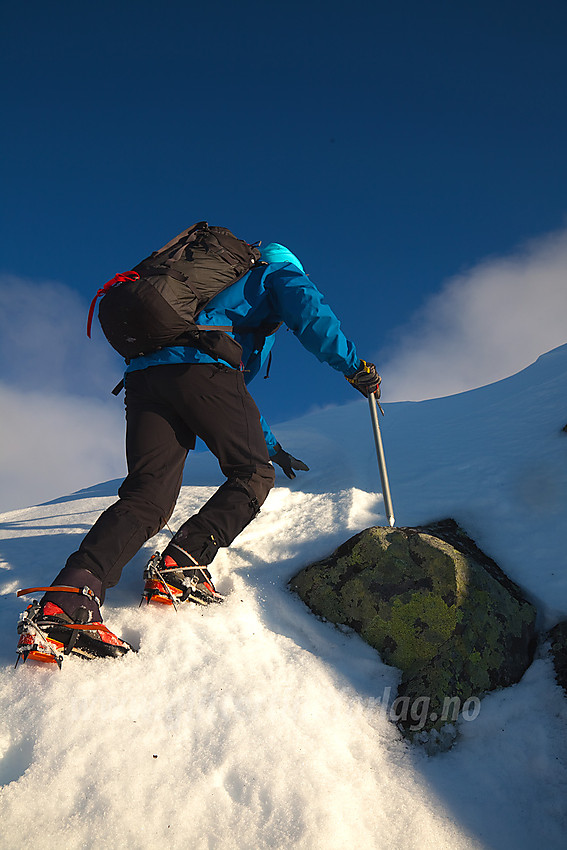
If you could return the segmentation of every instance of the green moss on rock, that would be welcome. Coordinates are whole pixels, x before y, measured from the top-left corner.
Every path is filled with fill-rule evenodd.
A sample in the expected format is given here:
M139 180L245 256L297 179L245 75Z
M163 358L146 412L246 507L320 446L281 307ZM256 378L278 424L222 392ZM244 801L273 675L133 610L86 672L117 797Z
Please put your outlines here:
M485 555L452 519L419 528L369 528L347 541L327 558L305 568L290 582L290 586L316 614L334 623L351 627L379 652L384 661L401 669L403 675L398 694L409 698L409 705L426 698L429 702L428 719L419 732L440 730L447 721L444 710L450 700L458 697L460 703L494 689L518 681L531 662L535 627L535 610L523 597L520 590L489 557ZM410 717L399 721L401 728L408 733L415 724Z

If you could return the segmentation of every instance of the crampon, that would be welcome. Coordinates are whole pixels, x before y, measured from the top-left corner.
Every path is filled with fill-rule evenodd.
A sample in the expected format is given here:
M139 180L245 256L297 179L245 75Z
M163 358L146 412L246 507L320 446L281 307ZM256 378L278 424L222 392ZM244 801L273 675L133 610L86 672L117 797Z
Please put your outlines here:
M60 669L66 655L74 655L87 659L119 657L134 649L130 644L116 636L101 622L88 622L89 612L85 607L79 607L74 617L70 617L58 606L50 602L41 603L34 600L20 616L17 629L19 636L16 665L22 659L57 664ZM18 597L37 590L48 590L54 588L30 588L18 592ZM82 592L78 589L68 589L72 592Z
M169 556L162 557L158 551L150 559L144 571L145 584L140 605L144 602L171 605L177 610L178 605L189 601L201 605L207 605L213 603L222 603L225 599L214 587L209 571L204 567L196 565L195 567L181 567Z

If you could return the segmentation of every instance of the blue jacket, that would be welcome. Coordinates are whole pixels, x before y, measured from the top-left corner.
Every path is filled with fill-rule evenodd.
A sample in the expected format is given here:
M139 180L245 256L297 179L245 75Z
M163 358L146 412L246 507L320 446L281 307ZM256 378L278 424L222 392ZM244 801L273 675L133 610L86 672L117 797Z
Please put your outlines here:
M245 379L248 384L258 373L267 359L274 343L274 334L262 337L261 328L273 328L282 321L292 331L306 349L319 359L345 375L352 375L358 368L360 361L353 343L348 340L343 333L338 319L312 281L295 265L289 262L272 263L254 268L237 282L215 297L197 317L197 324L211 326L231 325L234 329L233 336L243 348L242 361ZM196 349L186 346L174 346L132 359L125 372L143 369L151 366L184 363L213 363L214 359ZM262 424L270 456L274 455L277 441L263 417Z

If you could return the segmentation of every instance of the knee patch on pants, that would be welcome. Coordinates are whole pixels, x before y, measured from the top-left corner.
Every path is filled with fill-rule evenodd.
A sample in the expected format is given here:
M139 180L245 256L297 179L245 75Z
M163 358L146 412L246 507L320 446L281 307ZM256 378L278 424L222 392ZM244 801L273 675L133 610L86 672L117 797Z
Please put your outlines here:
M253 469L248 472L241 470L233 477L229 478L224 486L227 490L242 491L246 493L250 499L250 506L253 511L252 517L256 516L259 511L275 481L275 475L272 464Z

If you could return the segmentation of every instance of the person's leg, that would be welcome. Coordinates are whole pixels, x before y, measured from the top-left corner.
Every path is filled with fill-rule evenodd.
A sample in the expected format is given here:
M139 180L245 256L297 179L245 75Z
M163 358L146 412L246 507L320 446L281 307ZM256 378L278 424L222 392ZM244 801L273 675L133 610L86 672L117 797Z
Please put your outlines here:
M170 545L179 546L188 556L184 564L177 548L175 559L180 566L198 563L204 566L212 561L219 546L228 546L258 512L274 482L275 477L261 428L259 411L247 390L241 373L223 366L182 364L156 367L128 374L126 383L128 476L119 490L120 499L103 513L53 583L90 587L102 602L106 589L116 584L125 565L146 541L164 526L173 511L182 481L183 468L188 450L194 447L197 433L217 458L227 480L198 513L181 526ZM68 612L80 597L51 590L47 597Z
M169 367L155 367L152 369L131 373L126 378L126 415L127 423L126 448L128 475L118 491L119 499L102 514L83 540L78 550L69 557L65 566L52 583L54 585L89 586L102 603L107 588L117 585L123 568L147 540L159 531L171 516L181 486L184 464L188 450L194 447L195 435L167 403L154 394L150 372L159 372L159 380L163 387L167 386ZM51 591L44 597L72 615L74 608L85 604L85 597L63 592Z
M204 566L211 563L219 547L227 547L256 515L274 483L275 475L270 462L257 407L247 390L242 374L225 366L188 366L191 373L180 377L176 393L177 403L183 411L189 426L206 444L216 457L227 480L199 511L179 528L166 552L180 565L187 566L195 561ZM185 562L177 547L192 556Z

